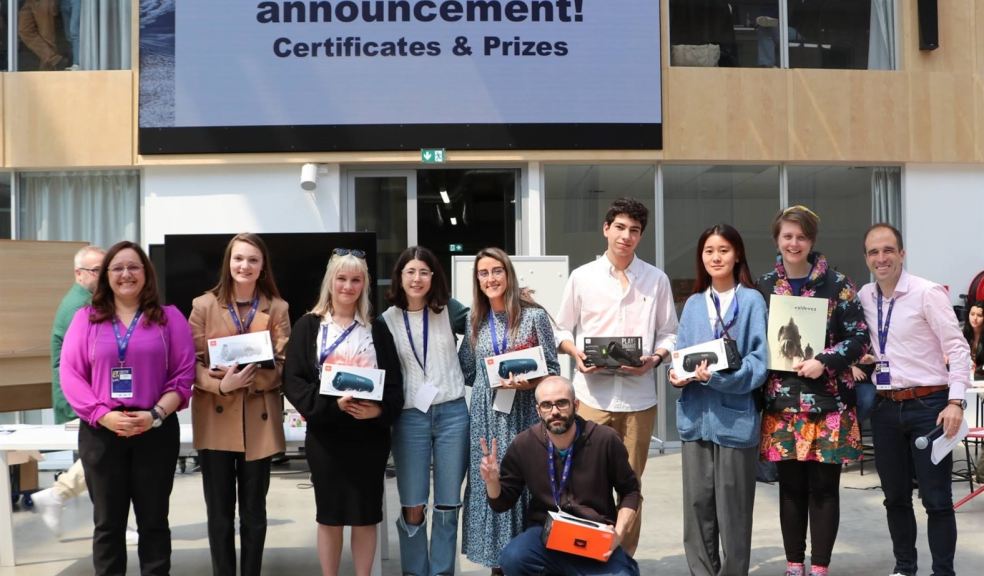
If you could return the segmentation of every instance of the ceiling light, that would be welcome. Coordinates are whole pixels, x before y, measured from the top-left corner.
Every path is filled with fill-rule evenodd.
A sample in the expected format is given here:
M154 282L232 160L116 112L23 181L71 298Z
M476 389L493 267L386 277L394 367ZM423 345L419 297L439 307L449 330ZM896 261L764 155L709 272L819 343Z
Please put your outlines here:
M450 222L452 226L456 226L457 224L457 218L455 217L450 217Z
M446 189L441 188L439 192L441 198L444 203L450 205L450 199L446 190Z

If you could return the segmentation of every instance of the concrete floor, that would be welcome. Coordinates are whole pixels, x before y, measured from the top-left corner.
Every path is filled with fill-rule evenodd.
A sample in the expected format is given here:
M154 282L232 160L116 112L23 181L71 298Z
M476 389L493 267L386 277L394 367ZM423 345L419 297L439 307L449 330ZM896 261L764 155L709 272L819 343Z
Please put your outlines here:
M842 478L840 530L832 564L832 574L885 576L894 566L877 476L869 463L862 477L856 466L847 470ZM264 574L317 574L313 495L302 462L295 462L290 468L275 468L268 499L269 526L264 562ZM65 532L60 541L48 532L38 516L30 512L15 512L14 521L18 567L0 569L0 576L70 576L91 574L91 505L84 497L69 504L64 515ZM643 575L687 575L682 542L680 454L676 453L651 457L644 479L645 512L642 538L637 557ZM209 574L210 566L200 474L178 474L172 496L173 574ZM751 575L779 575L784 571L784 558L778 522L778 486L759 484L756 499ZM981 574L984 553L984 496L967 503L957 512L959 540L956 564L958 574ZM389 522L389 560L383 561L383 575L400 575L398 543L395 527ZM925 539L925 515L917 512L920 534L919 546L922 574L930 574L930 557ZM392 521L398 509L396 483L387 479L388 509ZM461 559L462 574L469 576L488 575L488 570ZM128 566L130 574L138 574L136 548L131 546ZM956 499L969 493L966 481L953 484ZM347 553L343 556L342 574L352 574L352 566Z

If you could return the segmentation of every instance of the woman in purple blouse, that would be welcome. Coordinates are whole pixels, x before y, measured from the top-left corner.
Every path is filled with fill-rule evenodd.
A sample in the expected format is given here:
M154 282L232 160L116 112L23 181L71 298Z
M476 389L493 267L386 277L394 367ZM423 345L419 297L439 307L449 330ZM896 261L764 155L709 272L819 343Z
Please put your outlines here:
M189 325L178 308L160 305L155 272L149 259L139 245L125 241L114 245L107 252L91 305L78 310L66 334L62 351L60 373L65 396L80 418L79 450L94 508L93 559L95 575L126 573L125 531L131 501L134 507L139 535L138 553L141 575L169 574L171 546L168 519L169 501L180 442L180 427L173 413L187 406L195 376L195 350Z

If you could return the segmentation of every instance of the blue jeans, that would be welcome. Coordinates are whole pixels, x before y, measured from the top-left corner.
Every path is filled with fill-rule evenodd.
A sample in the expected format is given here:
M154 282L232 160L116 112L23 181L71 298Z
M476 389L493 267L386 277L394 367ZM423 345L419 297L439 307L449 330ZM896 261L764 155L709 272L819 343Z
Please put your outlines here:
M953 564L957 535L957 529L952 503L951 483L952 455L948 455L938 466L931 463L931 447L921 450L914 446L915 439L931 432L936 426L936 419L947 403L948 392L944 390L925 397L898 402L878 397L871 413L872 426L876 457L875 462L885 497L884 503L896 562L894 572L912 575L917 573L917 556L916 545L917 529L912 500L912 478L914 473L918 483L920 497L928 516L927 529L934 576L951 576L955 574Z
M867 418L875 404L877 398L875 385L869 381L856 381L854 389L856 396L856 405L857 419L860 427L865 418Z
M614 551L606 563L583 557L546 549L542 540L543 526L531 526L510 541L500 554L499 563L506 576L537 576L541 575L560 576L638 576L640 572L636 561L625 553L621 547Z
M61 13L65 31L65 36L69 39L72 50L72 65L79 65L80 59L80 24L81 0L61 0L60 5Z
M434 508L432 513L430 546L428 551L426 520L421 525L409 525L401 514L396 523L399 535L402 571L403 575L430 576L454 573L458 525L458 511L461 505L461 490L468 464L469 414L464 398L431 406L426 414L414 408L404 409L393 429L393 450L401 506L405 509L428 504L431 481L431 463L433 462Z

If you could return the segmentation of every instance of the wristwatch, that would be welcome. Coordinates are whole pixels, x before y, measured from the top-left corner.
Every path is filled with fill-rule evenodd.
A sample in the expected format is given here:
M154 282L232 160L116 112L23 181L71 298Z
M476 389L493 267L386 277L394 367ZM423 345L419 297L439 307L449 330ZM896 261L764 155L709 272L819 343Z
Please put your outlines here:
M965 399L957 400L959 399L952 399L948 401L949 406L950 405L960 406L965 411L967 407L967 403Z
M163 418L156 408L155 406L149 410L152 416L152 427L157 428L161 426L163 422Z

